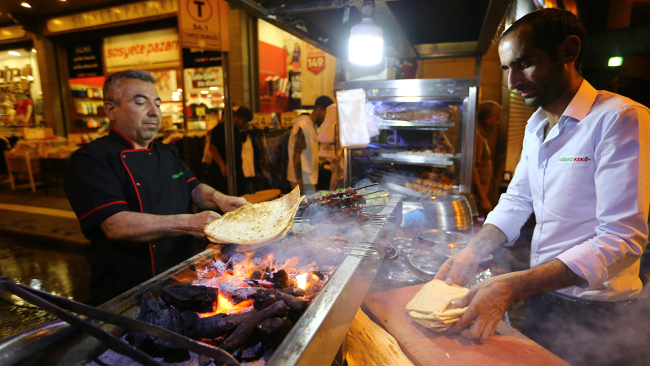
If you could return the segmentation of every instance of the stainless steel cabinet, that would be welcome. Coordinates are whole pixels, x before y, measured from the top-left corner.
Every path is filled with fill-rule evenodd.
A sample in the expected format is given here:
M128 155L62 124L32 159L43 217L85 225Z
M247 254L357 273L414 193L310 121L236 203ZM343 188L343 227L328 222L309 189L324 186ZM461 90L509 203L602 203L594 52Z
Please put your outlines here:
M379 128L379 135L372 138L369 147L361 149L344 149L344 186L353 186L360 182L379 182L388 190L401 193L413 198L419 198L433 194L461 194L470 196L479 79L410 79L403 80L336 82L335 90L364 89L366 96L366 104L371 104L370 109Z

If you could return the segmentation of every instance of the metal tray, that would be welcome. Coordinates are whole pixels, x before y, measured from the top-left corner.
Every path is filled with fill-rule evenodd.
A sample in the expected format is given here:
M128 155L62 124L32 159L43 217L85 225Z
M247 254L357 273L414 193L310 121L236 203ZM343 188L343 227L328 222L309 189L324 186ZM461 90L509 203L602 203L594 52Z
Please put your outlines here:
M443 122L433 122L411 121L389 120L382 120L379 126L380 129L395 128L416 128L419 130L446 130L450 127L454 127L455 122L451 121Z
M422 240L429 242L433 244L464 244L469 241L470 237L460 233L452 231L448 231L437 229L427 229L419 232L418 235Z
M419 253L414 255L410 258L409 263L417 270L423 273L431 275L436 275L438 271L444 262L447 258L430 251Z

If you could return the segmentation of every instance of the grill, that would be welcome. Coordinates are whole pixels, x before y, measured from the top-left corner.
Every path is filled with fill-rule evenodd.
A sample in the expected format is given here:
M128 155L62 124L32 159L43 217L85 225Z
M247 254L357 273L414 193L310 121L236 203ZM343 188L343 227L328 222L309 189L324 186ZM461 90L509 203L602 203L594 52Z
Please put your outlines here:
M351 248L321 291L282 342L266 365L271 366L300 366L330 365L337 356L337 352L344 346L348 328L364 298L386 253L385 239L394 237L395 221L399 222L402 209L402 197L394 194L378 213L392 219L373 220L365 227L362 243L367 243ZM74 328L63 322L54 322L17 335L0 343L0 354L3 365L75 365L93 359L106 349L103 343L90 336L80 333ZM194 263L212 258L219 250L209 249L115 298L98 308L136 319L140 311L140 298L145 294L157 296L165 286L177 283L177 279L191 275ZM122 328L106 323L99 323L100 328L118 337L124 333ZM369 250L368 242L373 244Z

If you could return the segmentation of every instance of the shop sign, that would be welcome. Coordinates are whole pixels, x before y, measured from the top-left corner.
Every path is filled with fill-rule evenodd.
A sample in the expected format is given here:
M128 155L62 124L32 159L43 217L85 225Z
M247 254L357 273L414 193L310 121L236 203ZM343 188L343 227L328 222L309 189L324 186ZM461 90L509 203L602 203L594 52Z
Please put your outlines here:
M298 116L297 112L293 111L291 112L285 112L281 113L281 119L280 123L282 128L292 127L292 122L298 118Z
M306 52L306 56L307 70L311 72L312 74L317 75L324 71L326 67L326 53L323 51L307 43Z
M69 74L71 78L91 77L103 75L101 48L101 41L97 42L87 43L68 47L67 52L69 70Z
M273 124L273 113L254 113L253 120L253 126L256 128L262 128L271 127Z
M11 26L5 27L0 28L0 41L3 41L13 39L21 38L25 36L26 35L26 31L21 27L23 26L16 25L15 26Z
M51 33L55 33L81 29L114 23L127 21L169 14L173 14L178 12L178 0L151 0L103 9L67 16L49 19L46 24L47 30Z
M221 67L207 67L209 68L197 69L193 70L190 77L191 77L192 85L193 89L204 89L210 87L223 87L223 71Z
M103 51L107 70L116 69L122 69L131 67L150 68L157 66L172 67L178 66L180 62L178 34L176 29L164 29L127 35L104 38L104 46Z
M179 24L182 44L184 48L198 48L206 50L221 51L229 51L228 16L228 4L223 0L179 0Z
M27 64L24 68L11 68L7 66L0 70L0 93L5 93L18 94L28 90L29 88L29 78L32 77L31 65Z
M307 64L307 70L314 74L314 75L318 75L320 73L325 70L326 60L324 55L321 56L309 56L306 58Z
M183 48L182 52L183 54L183 68L197 68L213 66L222 66L222 53L218 51L212 51L200 49L192 48Z

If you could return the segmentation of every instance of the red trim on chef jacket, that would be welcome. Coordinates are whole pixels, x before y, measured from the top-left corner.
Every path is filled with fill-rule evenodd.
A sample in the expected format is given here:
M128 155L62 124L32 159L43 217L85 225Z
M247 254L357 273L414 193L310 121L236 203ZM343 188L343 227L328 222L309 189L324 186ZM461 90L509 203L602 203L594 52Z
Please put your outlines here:
M108 203L95 208L85 214L78 219L78 221L80 221L91 214L98 210L106 207L112 205L122 203L127 204L127 202L125 201L116 201L114 202Z
M143 208L141 198L136 184L130 170L124 161L124 153L137 151L148 150L146 149L137 149L133 150L125 150L120 153L120 158L123 165L127 171L131 180L137 195L140 207L141 213L143 213ZM155 263L153 253L152 245L153 244L149 243L149 248L152 267L152 271L154 278L156 274L155 269Z

